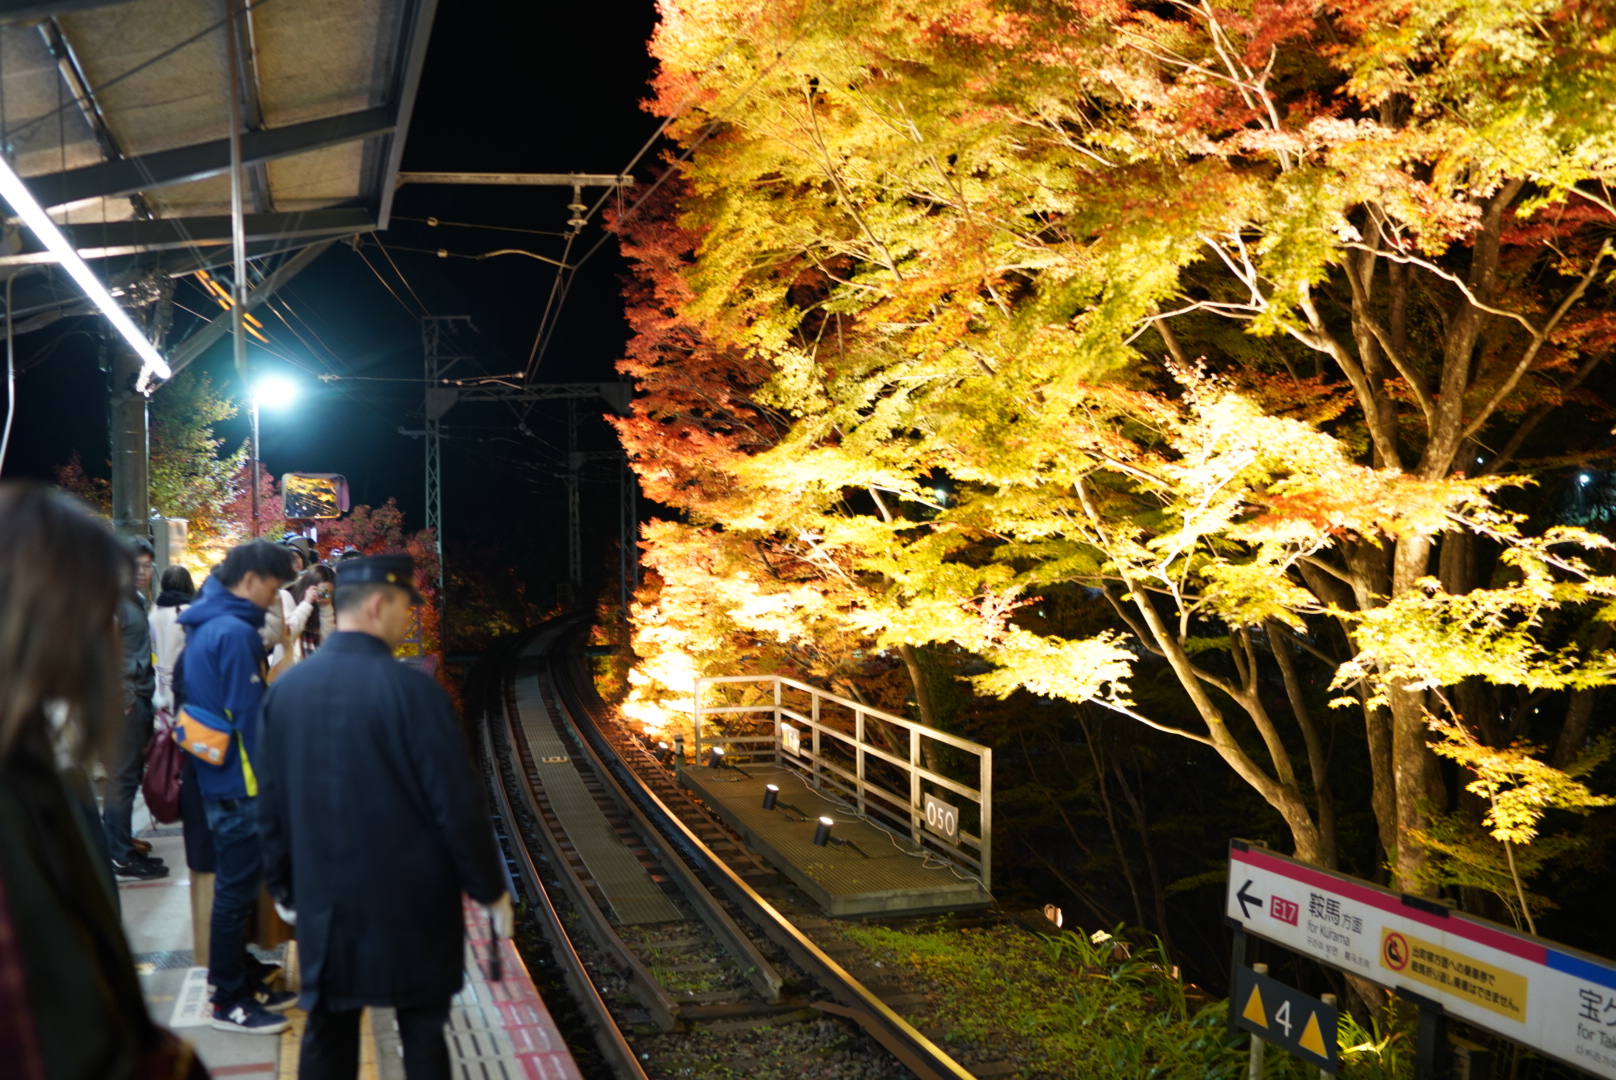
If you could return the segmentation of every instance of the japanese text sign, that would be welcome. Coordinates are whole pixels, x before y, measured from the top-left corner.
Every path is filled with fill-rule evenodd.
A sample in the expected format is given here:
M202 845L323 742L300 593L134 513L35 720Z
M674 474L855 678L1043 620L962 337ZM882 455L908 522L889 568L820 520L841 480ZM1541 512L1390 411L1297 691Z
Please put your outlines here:
M1235 841L1231 843L1227 915L1250 933L1381 985L1436 1001L1449 1013L1598 1076L1616 1079L1616 964L1502 926Z
M1234 987L1230 1002L1230 1017L1233 1025L1294 1053L1330 1074L1337 1073L1339 1051L1337 1034L1339 1015L1337 1008L1304 994L1250 968L1238 965L1234 972Z

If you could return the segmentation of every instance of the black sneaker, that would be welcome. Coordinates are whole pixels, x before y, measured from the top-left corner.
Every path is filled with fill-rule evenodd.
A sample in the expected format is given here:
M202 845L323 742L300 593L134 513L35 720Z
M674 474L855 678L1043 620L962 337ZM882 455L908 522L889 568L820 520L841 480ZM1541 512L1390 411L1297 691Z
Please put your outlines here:
M267 989L261 989L254 994L254 1000L265 1009L273 1013L282 1013L291 1009L297 1003L298 995L292 992Z
M278 962L262 960L250 951L245 954L244 967L250 983L260 984L265 986L281 973L282 965Z
M217 1030L255 1034L279 1034L290 1026L287 1018L269 1012L255 1000L247 999L225 1008L215 1004L209 1024Z
M132 858L126 863L113 862L113 869L116 877L146 880L160 878L169 874L169 868L161 862L137 858Z

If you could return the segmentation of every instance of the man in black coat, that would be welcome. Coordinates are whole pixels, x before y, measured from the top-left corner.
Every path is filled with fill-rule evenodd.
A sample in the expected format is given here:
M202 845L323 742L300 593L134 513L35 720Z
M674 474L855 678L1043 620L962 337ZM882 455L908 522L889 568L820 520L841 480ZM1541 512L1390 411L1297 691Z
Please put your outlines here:
M264 700L259 748L260 828L269 891L297 929L302 977L302 1005L309 1013L300 1059L300 1080L352 1079L357 1075L360 1014L365 1005L396 1008L408 1080L434 1080L451 1075L443 1028L463 975L462 891L489 908L498 935L511 935L511 906L481 789L448 697L430 678L395 661L392 650L410 634L413 605L420 602L409 555L385 555L347 561L338 568L334 598L338 629L316 654L279 677Z

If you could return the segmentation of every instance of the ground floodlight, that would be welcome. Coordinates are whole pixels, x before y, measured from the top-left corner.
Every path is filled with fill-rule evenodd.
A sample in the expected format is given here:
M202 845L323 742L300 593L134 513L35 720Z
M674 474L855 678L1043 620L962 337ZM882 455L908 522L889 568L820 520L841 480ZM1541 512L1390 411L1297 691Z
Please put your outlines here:
M774 809L779 793L779 786L772 784L767 784L763 798L762 807L766 812Z
M712 746L709 751L706 766L711 769L717 769L723 766L725 751L721 746Z
M1044 917L1058 928L1063 927L1063 912L1057 905L1049 904L1044 907L1043 911Z
M658 762L665 766L671 763L673 753L667 742L663 741L659 741L657 745L657 750L656 755Z
M829 817L820 817L813 840L816 846L824 847L830 841L830 835L834 820Z

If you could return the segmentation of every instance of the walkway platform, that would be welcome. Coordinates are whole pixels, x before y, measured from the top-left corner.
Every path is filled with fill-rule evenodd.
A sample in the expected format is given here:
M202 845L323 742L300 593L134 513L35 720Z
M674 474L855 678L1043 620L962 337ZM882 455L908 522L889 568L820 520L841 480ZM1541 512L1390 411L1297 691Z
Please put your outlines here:
M905 838L901 839L858 818L809 787L798 772L771 764L746 764L744 770L687 766L680 770L680 780L743 837L748 846L806 892L831 916L891 915L954 911L985 906L992 900L976 880L963 877L934 857L928 859ZM817 847L811 842L820 816L834 819L833 836L854 843ZM761 809L765 788L770 782L780 787L779 802L772 812Z
M193 966L190 884L179 826L153 828L142 801L137 798L135 828L171 869L169 876L155 881L118 882L123 919L151 1016L192 1043L213 1077L261 1080L296 1080L304 1013L295 1007L288 1015L293 1026L277 1036L220 1032L210 1027L206 968ZM456 1080L581 1080L581 1075L511 941L498 941L504 977L497 983L486 979L490 946L488 920L479 905L466 901L466 985L453 1001L447 1035ZM362 1024L360 1080L404 1080L403 1062L391 1009L369 1009ZM296 942L280 947L284 978L296 985Z

